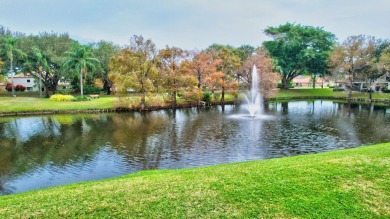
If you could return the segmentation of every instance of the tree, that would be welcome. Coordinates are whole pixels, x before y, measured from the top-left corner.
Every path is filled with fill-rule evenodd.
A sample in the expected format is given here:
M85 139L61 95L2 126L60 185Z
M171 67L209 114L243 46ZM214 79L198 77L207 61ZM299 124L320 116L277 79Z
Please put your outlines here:
M178 92L183 91L189 91L193 90L195 84L196 79L192 76L194 75L185 74L183 70L182 63L188 56L187 52L177 47L167 47L159 51L158 57L160 70L160 74L162 75L162 84L163 88L171 94L172 99L173 103L173 107L176 107L176 100Z
M379 60L380 64L381 68L382 66L382 71L384 71L387 75L390 70L390 43L388 43L388 45L386 49L384 49L380 56ZM389 89L390 89L390 88L386 88Z
M150 39L146 40L141 36L134 35L130 41L130 46L124 49L110 60L109 67L110 71L109 75L109 79L114 82L119 91L126 92L128 89L132 89L137 92L141 93L141 107L145 108L145 102L146 94L155 90L156 86L155 85L158 75L155 43L154 44Z
M323 73L327 67L327 61L335 41L335 37L332 33L324 31L323 29L318 27L304 26L288 23L275 27L269 27L264 30L265 33L273 38L273 40L263 42L263 44L268 50L274 61L274 65L281 75L282 77L283 88L288 89L291 80L301 74Z
M6 56L9 61L10 66L9 71L10 76L11 74L12 93L13 96L15 96L14 84L13 83L14 68L13 64L14 58L14 53L19 55L21 56L25 56L25 54L20 50L16 48L16 46L18 39L11 36L4 36L6 37L2 38L2 49Z
M215 88L219 87L221 90L221 101L224 102L225 98L225 91L228 90L233 90L231 91L237 90L238 84L237 77L237 73L238 69L241 65L241 61L239 57L234 54L232 50L227 47L223 47L215 51L214 49L208 51L213 55L215 60L218 60L219 64L216 69L217 71L209 76L207 80L211 86Z
M99 63L100 63L98 59L94 58L93 55L91 48L86 46L78 46L73 49L73 51L69 51L65 52L65 54L68 58L63 65L64 69L72 71L73 70L78 71L80 75L80 91L82 97L83 95L83 77L86 77L89 68L91 70L95 69L95 65Z
M277 91L277 84L280 79L279 75L273 71L273 61L270 57L268 51L264 48L258 48L255 53L251 57L247 59L243 65L243 72L241 76L243 78L243 82L249 87L252 82L252 74L253 66L256 66L260 81L260 87L263 97L268 97L275 94Z
M23 52L27 54L27 63L26 60L23 64L23 72L27 73L32 74L37 78L39 82L44 84L47 98L49 95L48 91L55 93L58 82L61 78L65 78L61 68L67 57L63 54L67 51L72 50L72 46L76 46L79 44L73 40L69 38L69 35L65 33L61 34L51 32L51 33L44 32L37 35L32 35L20 37L18 44L18 48L20 48ZM46 60L48 67L43 70L42 74L41 81L37 69L37 57L41 56L44 55L44 59ZM40 55L35 52L39 50ZM35 48L34 50L31 48Z
M49 96L49 89L52 85L52 79L50 72L50 68L46 54L37 47L35 45L32 49L32 53L29 57L29 59L25 66L25 71L26 71L32 74L38 79L39 83L39 87L40 97L42 97L42 82L45 88L45 97L48 98Z
M233 52L240 58L242 63L243 63L247 60L252 57L252 56L256 51L256 50L253 46L247 45L243 45L237 48L233 49Z
M217 66L219 66L221 60L217 59L217 60L213 58L212 54L203 51L201 52L192 52L193 59L191 61L185 62L184 61L183 66L188 73L189 74L194 75L197 79L198 83L197 84L198 89L201 90L204 85L204 79L206 78L216 71Z
M94 55L100 62L94 74L94 78L99 78L102 80L103 84L103 88L107 93L109 95L111 91L111 87L113 86L112 80L111 82L108 77L109 69L109 63L111 58L116 55L120 52L120 46L113 44L115 43L105 41L101 41L97 43L92 45Z
M374 39L371 37L367 37L363 35L349 36L343 43L335 46L330 58L330 62L332 66L335 73L343 75L347 78L348 82L349 90L349 98L353 97L352 96L353 81L359 76L363 80L363 74L370 70L371 62L374 56L375 46Z

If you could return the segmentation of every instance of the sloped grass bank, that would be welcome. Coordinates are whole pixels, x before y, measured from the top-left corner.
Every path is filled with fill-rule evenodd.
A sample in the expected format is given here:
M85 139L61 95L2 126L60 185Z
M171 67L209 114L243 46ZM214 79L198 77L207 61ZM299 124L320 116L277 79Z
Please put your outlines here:
M150 171L146 171L110 179L69 185L26 193L0 197L0 218L125 218L215 218L219 217L236 218L390 218L390 143L383 144L318 154L266 160L213 166L193 169Z

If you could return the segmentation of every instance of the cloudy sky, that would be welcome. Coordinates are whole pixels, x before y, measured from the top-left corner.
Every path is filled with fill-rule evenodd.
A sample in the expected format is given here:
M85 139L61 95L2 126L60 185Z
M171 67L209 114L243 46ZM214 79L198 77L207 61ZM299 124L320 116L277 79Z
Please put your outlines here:
M390 39L390 0L0 0L0 25L7 27L14 31L36 34L45 31L62 33L67 32L73 38L82 43L106 40L122 45L127 44L131 35L142 35L146 38L151 38L160 49L166 45L175 46L187 49L203 49L214 43L225 44L236 46L247 44L254 46L261 45L262 41L271 39L262 32L267 26L276 26L289 22L293 22L305 25L320 27L335 34L340 41L351 35L363 34L385 39Z

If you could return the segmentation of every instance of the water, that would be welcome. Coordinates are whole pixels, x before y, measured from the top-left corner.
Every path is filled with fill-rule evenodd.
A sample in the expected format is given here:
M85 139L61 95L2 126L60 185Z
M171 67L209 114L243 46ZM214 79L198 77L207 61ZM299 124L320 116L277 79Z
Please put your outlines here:
M251 77L252 75L251 88L248 95L244 95L246 100L246 104L244 106L248 112L249 112L249 117L254 117L258 115L261 117L263 114L263 101L260 89L259 88L259 82L257 70L256 66L254 65L253 67ZM243 117L244 117L248 116L248 115L239 115Z
M196 109L171 110L142 113L137 112L131 113L84 115L64 115L0 118L0 194L10 194L75 182L107 178L149 169L174 169L271 158L314 153L390 141L390 107L377 107L369 108L365 105L352 105L352 109L348 111L347 104L320 100L316 101L300 101L265 104L264 112L268 119L238 119L234 116L243 110L241 106L231 106Z

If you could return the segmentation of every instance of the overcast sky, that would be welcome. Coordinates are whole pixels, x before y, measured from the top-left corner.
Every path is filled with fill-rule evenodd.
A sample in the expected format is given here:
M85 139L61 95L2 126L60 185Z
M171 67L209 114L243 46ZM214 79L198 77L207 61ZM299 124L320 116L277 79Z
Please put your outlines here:
M203 49L214 43L225 44L236 46L247 44L254 46L260 46L262 41L271 39L262 32L267 26L276 26L290 22L324 28L324 30L334 33L340 41L351 35L365 34L385 39L390 39L390 0L23 0L0 0L0 25L7 27L14 31L36 34L43 31L62 33L66 32L81 43L94 42L101 40L111 41L120 45L128 44L131 35L142 35L146 38L150 38L157 44L158 48L162 48L166 45L180 47L186 49Z

